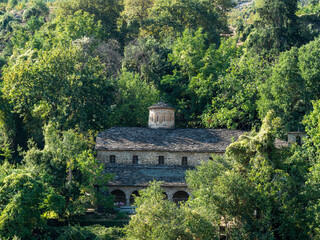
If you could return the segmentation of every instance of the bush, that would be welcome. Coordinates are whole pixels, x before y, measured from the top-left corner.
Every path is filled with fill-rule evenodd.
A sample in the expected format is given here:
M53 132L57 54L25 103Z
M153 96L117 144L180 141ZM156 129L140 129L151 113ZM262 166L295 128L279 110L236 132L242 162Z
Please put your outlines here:
M56 227L48 228L46 232L48 233L44 236L40 236L42 237L38 239L51 238L51 239L64 240L66 239L71 240L88 240L86 239L95 240L115 240L120 239L123 235L123 230L120 228L112 227L114 228L108 228L100 225L84 226L86 227L76 226L72 226L68 225L70 226L60 227Z

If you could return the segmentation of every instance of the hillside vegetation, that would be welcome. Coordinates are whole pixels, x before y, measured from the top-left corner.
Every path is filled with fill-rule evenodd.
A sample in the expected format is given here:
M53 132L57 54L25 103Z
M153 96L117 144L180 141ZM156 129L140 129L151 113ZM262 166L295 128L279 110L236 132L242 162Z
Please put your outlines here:
M0 239L53 239L58 235L65 239L106 239L110 238L141 239L217 239L225 234L230 239L319 239L319 208L320 190L319 186L320 32L319 1L276 0L235 1L227 0L65 0L58 1L25 0L2 0L0 6ZM163 199L158 182L140 194L137 213L124 230L93 227L68 227L53 229L47 226L47 219L53 218L68 221L85 213L89 207L98 210L103 214L112 211L113 203L111 198L103 194L105 185L112 176L103 174L103 166L95 159L94 140L96 133L114 126L132 126L145 127L147 123L147 107L161 100L175 107L177 127L190 128L219 128L240 129L252 132L229 147L227 154L188 173L187 181L195 196L179 208ZM275 138L285 139L287 131L306 131L308 137L302 146L295 145L281 150L274 147ZM230 222L224 233L219 232L219 227ZM150 201L155 207L150 209Z

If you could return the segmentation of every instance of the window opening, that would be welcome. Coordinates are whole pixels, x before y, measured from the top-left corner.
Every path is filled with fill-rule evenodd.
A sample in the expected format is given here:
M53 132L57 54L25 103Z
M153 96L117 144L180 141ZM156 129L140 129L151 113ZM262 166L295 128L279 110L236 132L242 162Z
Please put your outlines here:
M158 161L159 166L160 165L164 165L164 156L159 156Z
M187 166L188 165L187 158L188 157L182 157L182 166Z
M115 155L110 155L110 163L115 163Z
M296 142L300 147L302 144L301 137L299 136L297 136L296 138Z
M133 156L133 164L138 164L138 156Z

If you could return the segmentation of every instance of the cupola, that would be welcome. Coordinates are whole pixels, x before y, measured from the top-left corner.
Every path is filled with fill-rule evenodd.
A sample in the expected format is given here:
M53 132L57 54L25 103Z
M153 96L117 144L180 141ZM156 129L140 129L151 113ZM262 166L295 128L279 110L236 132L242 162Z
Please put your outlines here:
M148 127L154 129L162 128L163 129L174 129L175 125L175 109L171 106L167 104L162 102L159 102L149 107L149 116Z

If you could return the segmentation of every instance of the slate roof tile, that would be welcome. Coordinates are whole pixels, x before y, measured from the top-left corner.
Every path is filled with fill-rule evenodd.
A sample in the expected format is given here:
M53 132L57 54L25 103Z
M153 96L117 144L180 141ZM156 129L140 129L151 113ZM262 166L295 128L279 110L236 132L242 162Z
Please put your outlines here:
M225 150L232 142L237 140L239 136L244 134L244 131L223 129L185 129L154 129L134 127L114 127L102 132L98 134L96 141L96 150L116 150L125 151L129 150L142 151L161 151L182 152L186 151L193 152L224 152Z

